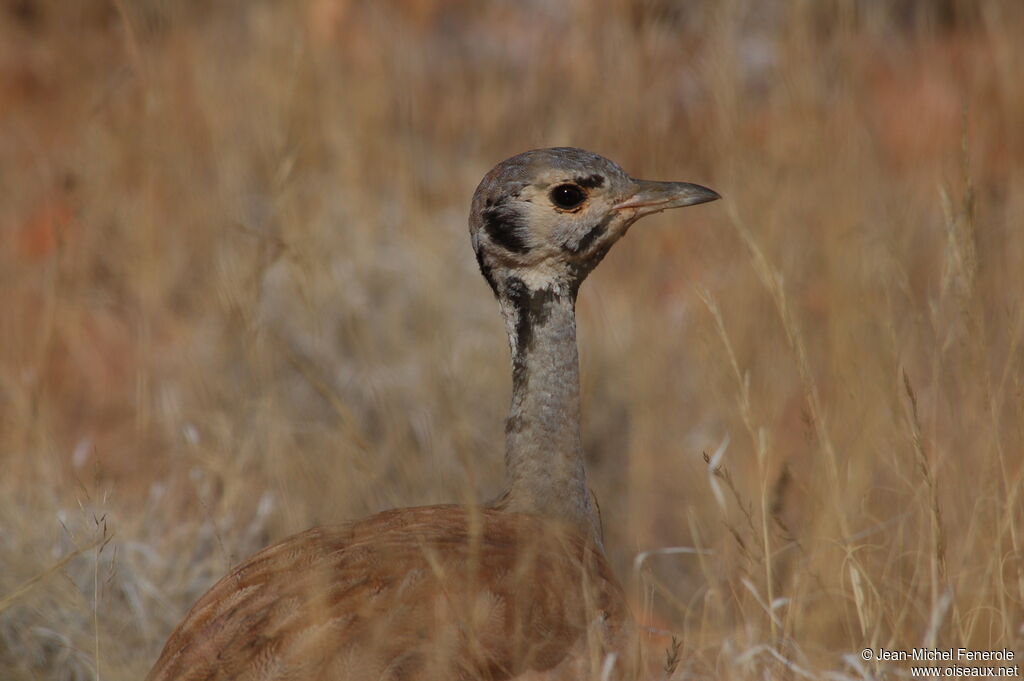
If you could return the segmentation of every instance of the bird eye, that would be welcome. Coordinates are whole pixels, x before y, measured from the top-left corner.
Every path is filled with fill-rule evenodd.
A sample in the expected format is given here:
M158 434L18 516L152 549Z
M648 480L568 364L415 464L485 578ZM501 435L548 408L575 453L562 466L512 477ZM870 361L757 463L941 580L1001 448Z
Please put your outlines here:
M551 200L557 207L568 210L576 208L582 204L587 198L586 192L581 188L574 184L563 184L557 186L551 190L550 195Z

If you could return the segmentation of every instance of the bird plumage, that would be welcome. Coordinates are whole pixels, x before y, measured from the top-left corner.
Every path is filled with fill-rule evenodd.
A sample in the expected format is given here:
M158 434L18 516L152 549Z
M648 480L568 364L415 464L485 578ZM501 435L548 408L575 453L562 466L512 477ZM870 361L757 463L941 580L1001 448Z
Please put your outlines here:
M530 515L456 506L434 506L387 511L354 523L333 528L316 528L291 537L249 558L204 595L171 637L149 681L211 681L225 679L289 679L318 680L481 679L538 678L588 678L607 653L626 646L632 636L624 596L603 555L585 537Z
M560 148L529 151L501 162L485 176L475 192L470 213L470 235L480 268L498 299L507 326L513 366L513 396L506 428L507 487L497 501L487 506L434 506L391 510L339 527L311 529L259 552L235 568L200 599L171 636L147 681L261 681L530 680L635 678L638 669L634 627L624 595L604 555L599 520L587 484L580 441L578 363L575 333L575 300L581 282L637 219L652 212L717 199L716 193L697 185L633 180L615 163L582 149Z

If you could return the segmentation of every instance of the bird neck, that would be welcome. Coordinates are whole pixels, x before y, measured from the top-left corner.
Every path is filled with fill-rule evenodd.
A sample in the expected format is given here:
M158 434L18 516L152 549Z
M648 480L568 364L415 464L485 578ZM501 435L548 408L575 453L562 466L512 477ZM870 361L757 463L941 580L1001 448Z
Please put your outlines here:
M499 299L509 335L513 367L513 394L506 426L506 451L507 485L504 508L509 511L536 514L569 523L593 538L597 546L601 546L600 525L589 491L583 457L580 430L580 384L575 322L575 287L555 284L531 289L519 278L509 277Z

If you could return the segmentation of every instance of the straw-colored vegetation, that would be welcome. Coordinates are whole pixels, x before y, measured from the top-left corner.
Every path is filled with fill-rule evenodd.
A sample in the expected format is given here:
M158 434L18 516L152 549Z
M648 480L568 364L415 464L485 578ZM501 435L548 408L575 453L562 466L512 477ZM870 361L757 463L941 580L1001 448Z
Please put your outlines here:
M384 508L490 496L501 484L503 421L511 383L503 325L469 248L465 220L474 184L495 161L533 146L577 145L605 154L639 177L697 181L721 191L726 201L645 220L585 284L579 303L586 447L613 563L631 590L653 656L665 657L672 679L897 678L906 665L859 661L863 647L955 646L1022 649L1024 639L1024 237L1024 6L1018 1L785 2L581 1L566 3L430 0L363 3L340 0L199 2L8 0L0 13L0 679L139 679L189 605L237 560L273 541L314 524L346 521Z

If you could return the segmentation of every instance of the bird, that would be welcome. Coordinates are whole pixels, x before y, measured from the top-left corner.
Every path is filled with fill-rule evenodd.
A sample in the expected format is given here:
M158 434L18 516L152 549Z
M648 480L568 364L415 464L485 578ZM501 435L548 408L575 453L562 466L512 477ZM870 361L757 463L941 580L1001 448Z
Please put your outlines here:
M147 681L283 680L306 681L506 680L633 679L640 673L637 629L624 593L605 556L599 513L588 485L581 440L579 364L576 337L575 305L580 285L636 220L656 212L720 199L715 191L694 183L635 180L613 161L580 148L556 147L523 152L499 163L481 179L470 205L469 234L480 270L496 298L507 329L514 388L505 429L506 480L502 493L488 503L398 508L338 526L312 528L264 549L240 563L200 598L169 638Z

